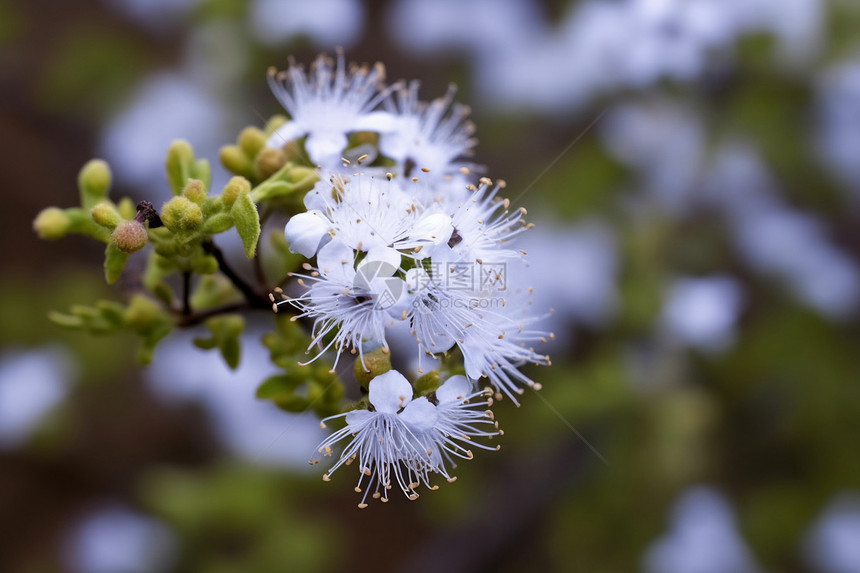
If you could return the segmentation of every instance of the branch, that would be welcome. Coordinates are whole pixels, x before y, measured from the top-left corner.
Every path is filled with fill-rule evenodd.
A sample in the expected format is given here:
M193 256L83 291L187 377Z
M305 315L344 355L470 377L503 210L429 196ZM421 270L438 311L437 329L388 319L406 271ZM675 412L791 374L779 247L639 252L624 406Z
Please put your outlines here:
M258 293L228 265L221 250L210 240L203 242L202 246L205 252L214 256L218 264L219 269L233 284L242 294L245 298L250 308L271 308L271 302L265 297Z

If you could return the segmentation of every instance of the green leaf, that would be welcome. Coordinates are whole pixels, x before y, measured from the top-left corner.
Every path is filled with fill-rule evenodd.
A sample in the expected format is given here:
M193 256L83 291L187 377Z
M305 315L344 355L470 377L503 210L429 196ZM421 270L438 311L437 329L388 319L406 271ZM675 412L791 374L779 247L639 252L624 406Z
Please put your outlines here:
M230 213L217 213L207 218L203 225L203 232L210 235L217 234L229 230L233 225L233 219Z
M211 318L204 323L206 327L211 333L211 338L194 338L193 343L199 348L208 350L218 348L227 365L233 369L237 368L241 358L241 346L239 338L245 327L244 318L240 315L229 315Z
M113 284L120 276L130 254L121 251L112 241L107 246L105 254L105 258L104 267L106 280L108 284Z
M235 223L237 231L242 241L245 253L249 259L254 257L257 243L261 230L259 215L256 206L247 193L241 193L231 209L231 214Z

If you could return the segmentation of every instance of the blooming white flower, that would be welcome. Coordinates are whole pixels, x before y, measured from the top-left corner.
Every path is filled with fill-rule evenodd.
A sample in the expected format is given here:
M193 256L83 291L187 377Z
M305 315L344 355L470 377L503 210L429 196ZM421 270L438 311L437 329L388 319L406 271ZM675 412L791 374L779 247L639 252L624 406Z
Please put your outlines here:
M274 94L290 115L290 119L273 133L267 143L267 147L281 147L288 142L306 135L305 150L312 161L319 165L339 163L347 142L347 133L355 131L369 131L386 132L392 128L392 118L387 112L373 111L389 92L381 87L385 76L384 67L378 63L372 67L366 66L355 66L347 70L343 53L338 51L335 65L328 57L321 55L315 60L307 74L302 67L292 62L288 70L280 72L270 68L269 75L269 84Z
M466 119L471 110L465 105L452 102L457 88L451 85L445 96L428 103L418 100L419 82L415 81L396 91L394 98L386 98L382 103L394 118L395 128L380 135L379 148L382 153L397 162L400 174L412 178L418 168L434 177L449 175L463 168L469 168L472 164L456 160L471 156L476 141L473 137L475 130L474 124Z
M388 310L397 303L403 291L403 280L392 275L399 266L393 266L388 260L376 258L373 250L355 267L355 251L340 240L336 238L321 248L317 256L318 268L309 275L300 275L300 284L312 283L304 295L287 300L302 311L291 320L307 317L315 319L309 350L316 346L322 347L320 351L311 361L315 360L324 352L333 347L338 351L333 368L337 365L341 352L350 347L358 350L363 360L362 340L376 341L386 348L385 335L385 325L395 319ZM338 331L323 348L323 340L334 330ZM383 251L383 257L389 251Z
M469 403L470 399L483 394L474 392L470 383L462 376L454 376L428 396L413 397L412 386L401 373L391 370L372 379L368 385L369 409L359 409L326 418L321 423L343 418L347 426L335 432L320 444L317 451L324 456L332 455L332 446L347 438L352 438L338 459L322 479L328 482L331 474L343 465L358 461L360 474L355 490L364 493L359 508L367 507L367 496L372 491L372 497L387 502L393 478L403 493L411 500L417 499L416 488L423 484L433 491L439 487L430 484L430 474L437 473L454 482L445 466L446 461L452 464L452 456L471 460L472 454L461 442L487 449L497 449L472 442L471 437L491 437L499 434L491 412L484 410L489 401ZM476 426L488 424L495 430L486 432Z
M358 173L351 176L335 174L319 182L305 197L306 213L296 215L286 224L285 235L291 249L308 257L313 256L327 234L334 237L357 251L389 251L384 257L399 267L399 250L411 250L410 256L425 256L429 251L419 254L424 246L438 245L448 241L454 229L449 215L435 211L424 211L400 186L396 180Z

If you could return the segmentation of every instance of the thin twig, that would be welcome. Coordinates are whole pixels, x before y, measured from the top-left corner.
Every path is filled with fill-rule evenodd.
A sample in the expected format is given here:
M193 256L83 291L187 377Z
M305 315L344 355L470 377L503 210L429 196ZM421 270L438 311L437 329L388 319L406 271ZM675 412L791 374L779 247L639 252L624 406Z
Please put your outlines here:
M183 316L190 316L192 312L190 302L191 272L187 270L182 273L182 312Z
M270 308L271 304L268 299L262 296L258 293L228 265L221 250L211 241L205 241L202 246L206 252L214 256L218 264L219 269L233 284L243 295L251 308Z

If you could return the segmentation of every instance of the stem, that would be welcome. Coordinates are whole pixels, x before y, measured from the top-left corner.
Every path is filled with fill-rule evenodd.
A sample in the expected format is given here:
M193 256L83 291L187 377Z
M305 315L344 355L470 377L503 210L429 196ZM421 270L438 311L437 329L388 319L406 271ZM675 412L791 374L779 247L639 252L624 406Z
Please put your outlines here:
M191 276L191 272L186 270L182 275L182 312L183 316L187 316L191 315L190 296Z
M214 256L218 264L219 269L233 284L242 294L245 298L250 308L269 308L271 304L268 299L260 295L233 270L227 263L221 250L211 240L203 242L202 246L207 253Z
M208 310L193 314L183 315L176 321L176 326L181 327L190 327L201 323L212 317L251 308L247 303L234 303L217 307Z

